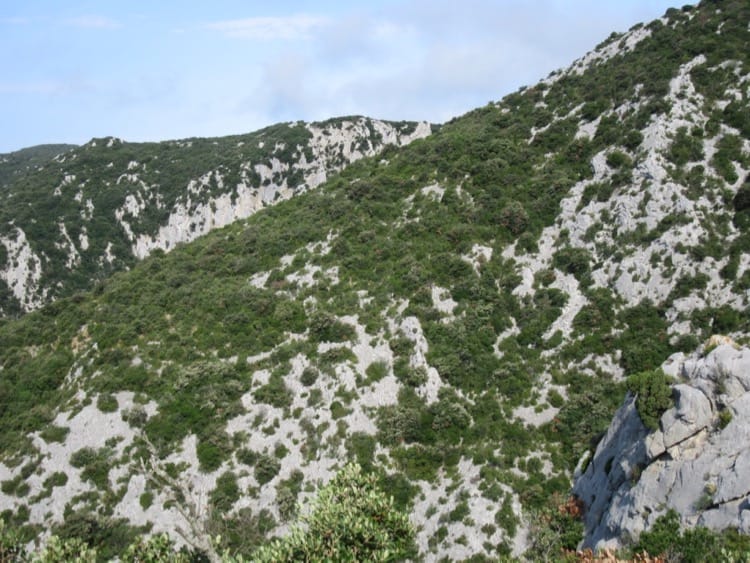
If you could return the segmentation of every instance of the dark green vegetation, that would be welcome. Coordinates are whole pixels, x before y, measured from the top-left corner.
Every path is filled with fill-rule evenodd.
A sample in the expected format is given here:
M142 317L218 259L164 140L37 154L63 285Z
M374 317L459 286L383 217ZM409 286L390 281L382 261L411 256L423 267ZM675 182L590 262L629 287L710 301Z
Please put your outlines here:
M632 553L645 552L655 555L660 555L671 561L680 561L686 563L698 563L706 561L746 561L750 548L750 538L739 534L734 530L729 530L720 535L705 528L681 530L679 516L675 511L671 510L666 514L660 517L649 530L640 535L639 541L632 547Z
M136 262L132 247L139 236L155 236L179 205L191 212L223 195L236 204L242 186L258 193L272 185L279 188L259 197L259 207L285 196L280 189L298 192L310 188L305 177L308 166L315 164L328 173L343 167L351 158L349 151L376 152L383 143L382 135L370 119L350 116L310 125L329 129L324 137L343 130L351 135L351 146L340 143L320 147L322 155L314 154L312 129L302 122L274 125L253 133L219 138L196 138L157 143L129 143L113 138L93 139L83 146L45 145L0 156L0 237L15 241L20 228L33 254L39 258L40 279L26 292L33 302L44 302L90 288L114 272L129 268ZM29 308L30 303L19 303L4 280L0 278L0 315L14 316ZM412 133L416 124L408 122L387 122L399 135ZM0 243L0 269L17 262ZM192 231L197 227L185 225L185 229Z
M29 172L46 163L51 159L56 156L76 148L76 145L62 144L47 144L43 145L39 145L16 151L10 153L0 154L0 193L19 177Z
M649 430L658 430L661 415L674 404L668 378L660 368L651 371L634 374L627 381L628 390L636 396L636 407L643 423Z
M384 494L373 475L364 474L357 464L348 464L316 495L311 512L294 525L286 536L265 545L253 554L252 560L257 562L340 561L401 561L415 557L414 530L406 513L394 506L393 500ZM79 530L80 536L55 535L49 540L45 548L32 556L33 561L40 563L90 563L112 560L112 544L98 541L86 530ZM140 536L131 539L131 543L122 551L121 561L128 563L183 563L207 560L204 554L182 550L177 551L166 535L155 535L147 540ZM0 560L4 563L20 563L26 560L21 538L16 530L9 528L0 519ZM241 563L244 559L235 559L226 552L220 559L225 563Z
M415 557L414 530L406 514L396 509L392 500L378 488L375 476L363 474L359 466L350 463L330 483L320 491L309 514L282 539L263 547L253 555L253 560L261 562L298 561L314 561L328 559L335 561L402 561Z
M543 545L530 546L540 556L575 546L581 524L548 503L567 494L572 470L585 451L594 447L629 386L639 394L639 412L649 426L664 407L665 389L655 370L675 350L691 351L714 331L732 333L739 342L747 339L749 272L740 268L750 251L745 170L749 169L746 92L735 98L736 72L750 71L746 2L728 2L669 12L667 22L648 24L649 35L637 45L578 74L569 72L454 119L429 138L354 164L319 188L167 253L158 252L126 273L102 275L92 292L71 295L17 320L0 320L0 451L6 464L25 468L33 451L30 433L40 431L45 442L60 443L67 435L55 413L80 409L86 401L112 417L125 405L120 392L133 392L135 405L124 415L135 433L130 442L74 451L70 460L92 490L74 503L81 515L113 525L122 549L136 531L119 529L110 515L127 490L126 482L113 483L115 466L126 465L137 473L141 458L163 464L169 476L218 472L209 500L225 549L248 556L279 523L271 510L238 505L274 491L280 520L293 516L300 492L310 490L318 461L354 459L391 494L398 509L412 510L435 488L432 505L420 509L436 530L422 555L438 555L453 547L495 558L510 553L513 535L538 514ZM696 128L676 129L664 148L646 148L644 130L660 120L668 122L679 94L670 95L670 81L701 53L707 59L688 72L696 88ZM163 144L158 158L184 183L217 148L197 139L191 147ZM18 500L6 516L31 538L39 530L28 522L23 476L5 486ZM98 145L84 148L77 162L96 172L112 158ZM194 435L197 467L187 467L166 458ZM593 217L582 234L560 208L565 205ZM648 177L649 156L664 157L666 183ZM360 366L357 347L369 342L386 349ZM491 523L479 524L474 512L483 502L495 508ZM161 220L150 212L138 218L146 232ZM235 158L237 138L223 145L220 158ZM448 528L461 524L476 533L452 538ZM126 144L116 150L122 168L132 157ZM576 136L581 125L599 120L593 134ZM138 495L146 509L164 501ZM658 201L669 183L675 201ZM708 142L716 146L709 163L703 160ZM634 211L628 218L617 214L629 203ZM368 392L385 398L360 404ZM229 431L228 422L242 420L242 429ZM477 468L470 480L461 473L465 467ZM145 415L150 400L157 414ZM365 417L373 427L354 425Z

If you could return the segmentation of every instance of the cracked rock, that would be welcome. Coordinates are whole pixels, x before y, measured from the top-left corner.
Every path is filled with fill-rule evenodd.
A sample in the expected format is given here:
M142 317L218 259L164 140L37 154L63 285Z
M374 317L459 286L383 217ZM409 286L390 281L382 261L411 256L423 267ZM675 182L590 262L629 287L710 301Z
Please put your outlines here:
M576 480L573 492L586 506L584 546L597 549L622 547L621 538L636 538L671 508L677 512L684 527L700 525L719 531L729 528L750 532L750 354L750 349L724 343L705 356L676 354L664 364L665 371L683 380L673 385L674 406L662 414L659 430L649 432L638 417L634 397L629 395L615 416L586 469Z

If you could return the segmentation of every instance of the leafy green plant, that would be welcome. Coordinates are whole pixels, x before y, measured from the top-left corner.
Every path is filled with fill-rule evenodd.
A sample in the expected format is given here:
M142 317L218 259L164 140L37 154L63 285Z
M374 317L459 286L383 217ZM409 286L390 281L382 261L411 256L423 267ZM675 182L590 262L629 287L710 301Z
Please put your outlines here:
M631 375L626 382L628 390L636 396L636 406L640 417L645 426L652 431L658 429L661 415L674 404L668 378L661 369L656 369Z
M48 443L57 442L64 442L70 430L70 427L63 427L52 425L48 425L40 432L40 436Z
M121 559L122 563L188 563L191 559L188 554L176 550L174 543L167 534L158 534L149 537L139 536L126 550Z
M259 456L255 463L254 474L256 479L260 485L264 485L273 479L278 473L281 467L281 463L274 457L264 454Z
M65 562L96 563L98 559L97 556L97 550L90 547L79 538L61 538L57 536L53 536L49 538L44 549L36 556L35 561L39 563L61 563Z
M237 476L234 472L227 471L218 477L216 483L216 487L211 493L209 500L215 509L221 512L225 512L229 511L235 502L239 499L240 491L237 481Z
M104 413L108 413L117 411L118 407L118 402L116 398L112 395L108 393L103 393L98 396L97 401L97 408Z
M253 560L261 562L265 561L338 560L399 561L416 555L414 540L415 534L406 514L397 510L390 499L378 488L375 475L365 475L357 465L349 464L342 469L330 483L320 490L309 514L293 527L287 536L261 548L253 554Z

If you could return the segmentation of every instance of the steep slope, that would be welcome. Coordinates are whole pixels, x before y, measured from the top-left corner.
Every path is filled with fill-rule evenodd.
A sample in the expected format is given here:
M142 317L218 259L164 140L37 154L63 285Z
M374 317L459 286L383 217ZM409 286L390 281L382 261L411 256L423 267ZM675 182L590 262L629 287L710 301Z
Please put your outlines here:
M745 2L710 2L693 9L670 10L664 18L613 37L564 72L449 122L428 138L353 164L318 189L281 203L165 254L159 253L99 284L93 292L62 299L19 320L0 323L0 481L0 508L30 538L44 528L111 546L148 525L195 543L220 533L228 550L248 554L268 535L282 533L298 505L350 458L376 474L418 527L418 545L425 559L485 557L526 551L533 558L578 545L577 524L562 511L577 461L594 446L625 394L623 376L656 368L675 351L689 352L714 331L731 333L736 342L747 343L750 266L748 85L750 9Z
M670 510L674 510L686 527L702 526L717 530L735 529L750 535L750 482L747 477L750 466L750 452L747 447L750 430L750 348L737 349L731 342L723 342L704 356L697 354L690 357L680 354L670 357L663 370L677 379L671 389L676 401L660 417L658 428L650 431L640 420L636 396L630 396L619 410L586 470L576 482L573 492L579 496L587 508L585 544L595 547L619 547L624 539L636 538Z
M389 144L400 146L430 133L430 126L424 123L393 123L353 116L319 123L279 124L251 134L215 139L191 139L159 143L127 143L115 138L98 139L59 155L52 146L6 155L9 163L25 158L27 173L14 172L4 187L0 204L0 315L28 311L58 297L91 287L96 280L130 266L156 249L169 251L177 244L190 241L212 229L246 217L265 206L318 186L333 172L362 157L376 154ZM52 161L40 161L42 154L57 155Z

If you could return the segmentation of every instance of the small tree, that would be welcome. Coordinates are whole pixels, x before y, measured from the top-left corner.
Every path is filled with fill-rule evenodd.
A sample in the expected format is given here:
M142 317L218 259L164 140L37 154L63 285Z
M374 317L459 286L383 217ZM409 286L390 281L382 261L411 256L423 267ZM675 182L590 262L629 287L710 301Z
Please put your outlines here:
M637 396L636 405L640 418L646 427L651 430L658 430L660 417L666 410L673 406L672 391L667 377L661 369L641 372L629 377L627 381L628 390Z
M140 536L129 546L122 559L123 563L187 563L191 560L186 554L175 550L174 544L167 534L158 534L147 538Z
M517 201L512 201L502 209L500 213L500 224L506 228L514 236L518 236L526 230L529 222L529 217L523 205Z
M96 549L90 547L82 540L78 538L67 538L63 539L53 535L49 539L44 549L39 553L34 555L32 558L33 563L95 563L97 560L97 553Z
M24 543L16 530L7 527L4 520L0 517L0 562L5 563L7 562L20 561L24 550Z
M393 499L387 496L378 488L376 475L363 473L359 465L349 464L340 471L333 480L320 491L309 514L301 518L288 535L261 548L253 554L252 560L258 562L309 561L399 561L416 556L415 533L407 515L395 508Z

